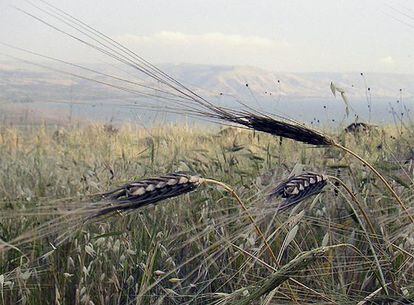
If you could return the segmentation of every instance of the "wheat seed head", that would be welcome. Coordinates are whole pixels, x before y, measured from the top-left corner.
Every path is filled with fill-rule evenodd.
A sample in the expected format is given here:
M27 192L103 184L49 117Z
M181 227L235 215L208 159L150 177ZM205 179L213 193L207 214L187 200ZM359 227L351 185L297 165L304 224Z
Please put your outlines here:
M103 194L103 199L108 200L112 205L100 211L98 215L103 215L115 211L122 211L140 208L150 204L155 204L172 197L176 197L194 190L203 182L203 178L197 175L181 172L177 172L157 177L145 179L126 184L110 192Z
M269 200L277 197L285 199L279 207L279 210L284 210L300 202L313 195L319 194L327 184L327 176L323 174L320 174L312 172L308 172L295 176L288 179L279 184L269 195Z
M251 129L290 139L308 144L320 146L330 146L335 144L334 140L322 133L307 127L303 124L292 121L280 120L267 116L253 113L243 113L235 115L233 114L224 115L223 119L245 126Z

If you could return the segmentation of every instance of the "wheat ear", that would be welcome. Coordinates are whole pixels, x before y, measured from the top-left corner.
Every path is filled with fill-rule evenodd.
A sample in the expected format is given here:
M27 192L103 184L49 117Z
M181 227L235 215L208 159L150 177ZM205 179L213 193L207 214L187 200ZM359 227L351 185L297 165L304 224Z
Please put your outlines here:
M412 222L414 224L414 218L409 211L401 199L389 183L377 169L366 160L350 149L340 144L331 137L319 131L310 128L304 125L294 121L278 120L268 116L259 115L252 113L248 113L244 112L238 115L226 112L226 115L222 114L220 119L231 121L240 125L242 125L254 130L260 131L274 135L289 138L299 142L320 146L328 146L335 147L351 155L369 168L383 183Z
M279 184L269 195L270 200L275 197L279 197L284 198L284 202L281 203L278 208L278 211L282 211L287 209L292 206L304 200L309 197L320 193L327 184L327 176L323 174L320 174L312 172L308 172L295 176L288 179Z

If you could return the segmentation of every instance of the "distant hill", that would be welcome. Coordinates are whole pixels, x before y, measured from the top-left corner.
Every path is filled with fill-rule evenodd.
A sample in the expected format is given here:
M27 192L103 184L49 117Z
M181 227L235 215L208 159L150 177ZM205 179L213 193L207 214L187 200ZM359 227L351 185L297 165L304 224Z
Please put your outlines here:
M215 101L230 99L240 99L254 107L259 103L265 108L274 107L274 102L293 101L289 106L293 109L282 109L289 113L299 113L304 108L293 102L311 103L315 102L336 105L342 108L340 98L334 98L330 89L331 80L338 86L344 88L351 102L356 103L365 103L368 95L373 100L380 100L388 102L394 102L402 96L405 101L410 101L414 94L414 74L401 74L367 73L362 76L360 72L350 73L329 73L325 72L303 73L274 72L253 67L237 66L221 66L182 64L178 65L164 64L159 67L200 94ZM13 104L13 113L18 113L20 109L28 109L42 113L36 117L52 117L59 113L63 116L70 116L73 109L69 109L68 103L93 105L111 103L113 111L118 103L122 104L133 99L140 99L136 95L85 79L51 70L44 69L33 66L9 63L0 63L0 105ZM158 84L134 70L123 67L100 64L92 64L87 66L100 72L83 71L75 67L52 67L57 70L62 69L74 74L82 73L85 77L118 86L125 86L137 91L140 87L112 79L102 74L113 75L126 80L143 84L148 84L156 88L162 87ZM106 109L103 117L106 121L115 115ZM96 118L98 114L94 113L91 117ZM3 117L6 110L3 106Z
M249 88L256 94L260 96L265 96L271 93L276 94L280 93L284 96L291 97L328 97L332 94L329 88L330 82L332 81L339 86L346 89L348 95L358 97L365 96L366 86L370 88L372 93L377 97L383 98L388 97L392 98L399 95L399 90L403 88L405 97L412 97L414 93L414 74L367 73L362 77L360 72L350 73L338 73L324 72L302 73L274 72L253 67L227 66L212 66L183 64L181 65L163 65L164 69L171 72L171 74L188 84L214 92L222 91L231 94L240 94L245 84L249 84Z

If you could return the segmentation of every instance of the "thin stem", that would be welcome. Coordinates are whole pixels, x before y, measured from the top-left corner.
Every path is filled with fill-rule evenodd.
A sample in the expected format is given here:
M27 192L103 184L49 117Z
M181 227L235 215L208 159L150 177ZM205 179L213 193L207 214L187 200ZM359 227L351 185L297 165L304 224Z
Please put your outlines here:
M263 233L259 227L257 225L254 219L250 213L249 212L247 208L242 201L235 191L229 186L222 182L211 179L204 179L204 182L218 185L222 187L228 191L237 201L244 211L248 216L255 229L265 244L270 254L275 262L277 261L276 257L269 244Z
M405 212L410 219L412 223L414 223L414 219L405 205L402 201L401 199L388 182L375 168L374 166L373 166L367 161L357 154L351 150L338 143L334 142L334 146L350 154L356 158L369 168L384 184L386 187L391 193L401 207Z
M242 299L239 299L232 302L229 304L236 305L245 305L252 304L252 302L259 300L262 296L269 293L278 287L283 283L288 280L296 273L302 270L313 262L320 257L322 257L328 251L341 247L349 247L354 248L354 246L347 244L339 244L335 245L317 248L312 250L301 253L284 266L269 277L259 282L256 289L252 291L249 295Z
M354 212L360 226L365 234L368 241L369 246L373 255L378 269L380 282L382 287L387 295L389 295L384 275L382 271L381 266L379 262L378 257L372 244L371 238L370 237L362 222L353 206L346 200L353 211ZM333 176L329 176L329 178L336 181L346 190L353 200L357 205L363 215L371 230L374 237L378 242L374 228L370 221L368 216L359 202L351 190L339 179Z
M274 262L278 265L277 259L266 238L260 228L256 224L254 219L243 202L237 194L231 187L226 184L222 182L211 179L204 179L203 182L208 183L219 185L229 192L236 200L249 217L249 219L254 226L257 232L263 241ZM337 302L326 296L308 287L302 283L292 278L289 278L292 282L309 291L334 304L337 304ZM292 289L288 283L288 286L292 294L293 294ZM292 297L297 304L296 298L292 295Z
M373 235L376 235L376 232L373 225L365 211L360 203L354 194L343 181L334 176L329 176L328 175L329 179L334 180L340 184L347 192L355 203L356 203L364 218L367 223L368 224Z

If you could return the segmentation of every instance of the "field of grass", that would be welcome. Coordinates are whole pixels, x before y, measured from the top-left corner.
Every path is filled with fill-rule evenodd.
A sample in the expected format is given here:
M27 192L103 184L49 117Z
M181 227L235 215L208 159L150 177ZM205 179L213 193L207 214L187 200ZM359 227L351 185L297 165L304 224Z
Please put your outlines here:
M193 126L165 126L145 130L127 126L117 129L95 125L65 129L43 128L16 129L0 126L0 192L1 208L0 237L4 244L13 243L10 249L0 251L0 304L296 304L395 304L411 304L414 299L414 225L377 177L357 160L332 147L319 148L266 134L232 128L218 129ZM247 207L246 212L228 191L218 186L205 184L188 194L141 209L98 219L85 225L70 223L68 217L58 218L62 210L88 203L87 195L105 192L132 181L178 171L186 171L223 182L232 187ZM367 132L346 135L337 130L333 136L373 164L391 184L410 212L414 215L413 154L414 135L409 127L402 134L393 128L377 129ZM331 178L323 192L282 213L276 213L280 199L268 200L268 193L293 172L297 174L303 171L312 171L338 177L352 193ZM41 231L37 228L48 222L60 225ZM23 234L30 237L26 242L12 243ZM266 238L269 249L249 216ZM65 234L66 239L58 244L60 234Z

